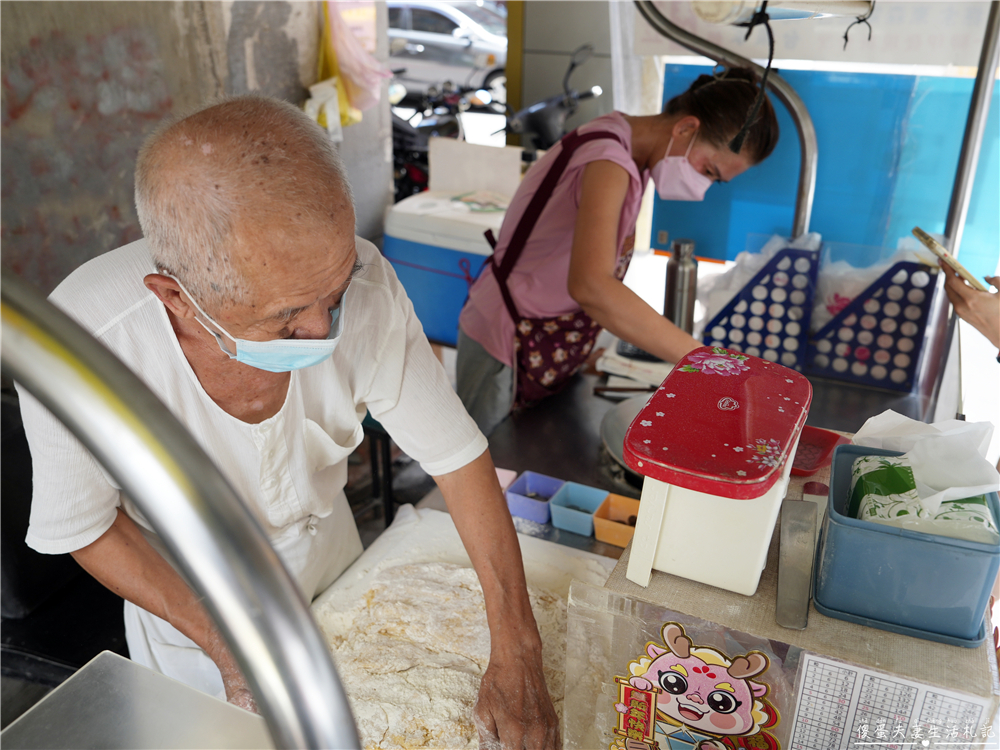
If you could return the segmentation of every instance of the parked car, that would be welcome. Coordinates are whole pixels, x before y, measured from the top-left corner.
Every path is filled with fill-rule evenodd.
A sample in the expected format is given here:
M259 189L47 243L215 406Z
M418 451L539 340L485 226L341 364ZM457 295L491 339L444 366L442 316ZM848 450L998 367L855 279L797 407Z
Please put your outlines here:
M432 87L439 88L447 80L462 88L487 89L494 101L502 104L506 102L506 81L505 70L507 50L506 17L495 4L487 0L450 2L442 0L388 0L391 68L405 68L405 73L399 77L409 96L422 97Z

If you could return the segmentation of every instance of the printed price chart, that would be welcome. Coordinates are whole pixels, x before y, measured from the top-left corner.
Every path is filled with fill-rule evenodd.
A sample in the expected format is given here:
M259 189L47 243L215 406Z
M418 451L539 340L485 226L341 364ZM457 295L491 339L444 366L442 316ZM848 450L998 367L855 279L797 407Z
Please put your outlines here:
M852 745L867 742L878 742L889 750L902 750L902 745L907 739L910 720L918 690L914 687L898 681L869 674L864 677L851 730Z
M793 750L837 750L842 744L852 696L858 671L817 660L808 660L804 666L802 685L798 700L792 745Z
M889 675L809 654L804 656L800 666L800 680L791 743L792 750L931 750L971 750L981 738L981 724L988 710L987 699L926 686L897 676Z

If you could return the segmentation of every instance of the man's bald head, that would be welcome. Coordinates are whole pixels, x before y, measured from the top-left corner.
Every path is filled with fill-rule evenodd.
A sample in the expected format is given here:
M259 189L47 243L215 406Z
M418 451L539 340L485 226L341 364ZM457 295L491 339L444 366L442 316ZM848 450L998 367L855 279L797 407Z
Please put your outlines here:
M351 193L338 155L325 132L294 106L279 100L253 95L233 98L205 108L156 131L139 152L136 173L136 205L143 232L151 246L155 264L180 278L202 305L212 307L245 301L246 290L242 282L242 269L257 259L251 257L255 234L280 225L351 222L352 235L354 216Z

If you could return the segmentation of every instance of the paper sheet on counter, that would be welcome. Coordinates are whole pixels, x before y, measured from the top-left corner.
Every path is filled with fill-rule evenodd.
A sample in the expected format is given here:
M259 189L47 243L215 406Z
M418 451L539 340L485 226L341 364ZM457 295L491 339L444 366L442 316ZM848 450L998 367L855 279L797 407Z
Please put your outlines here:
M969 750L986 739L984 730L990 719L988 699L930 686L900 677L809 654L803 659L791 744L792 750L895 750L934 748L953 750ZM986 745L996 747L994 736Z
M660 362L650 362L622 357L615 352L619 340L615 338L596 362L596 369L607 374L627 377L646 385L659 386L673 368L672 363Z

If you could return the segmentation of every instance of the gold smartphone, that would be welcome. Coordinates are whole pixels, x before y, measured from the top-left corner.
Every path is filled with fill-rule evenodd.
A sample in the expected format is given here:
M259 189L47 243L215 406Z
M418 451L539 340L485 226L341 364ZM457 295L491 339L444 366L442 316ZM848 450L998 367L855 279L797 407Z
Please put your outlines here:
M974 288L980 291L988 291L988 289L965 268L947 249L931 236L918 227L914 227L912 231L913 235L926 247L953 269L961 277L968 282Z

